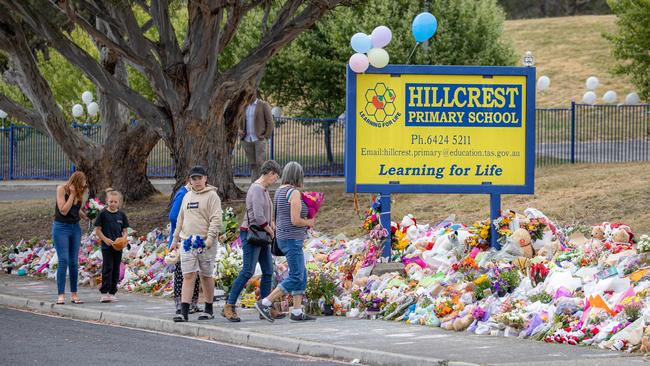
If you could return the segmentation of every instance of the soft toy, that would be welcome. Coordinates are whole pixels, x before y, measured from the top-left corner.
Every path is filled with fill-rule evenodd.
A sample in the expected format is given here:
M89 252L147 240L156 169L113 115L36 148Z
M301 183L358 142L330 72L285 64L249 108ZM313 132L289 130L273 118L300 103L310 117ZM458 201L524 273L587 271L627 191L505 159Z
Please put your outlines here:
M543 257L550 258L549 259L553 257L560 251L562 247L560 241L556 239L550 243L546 245L537 252L537 256L541 256Z
M474 319L473 318L471 312L469 312L463 316L455 318L452 325L454 331L463 331L467 329L472 323Z
M591 236L593 238L602 241L605 239L605 230L604 226L600 225L597 225L592 227Z
M617 228L612 231L611 237L613 242L616 243L630 243L630 235L627 231L622 228Z
M650 340L648 336L644 335L641 339L641 344L640 351L646 353L650 352Z
M534 252L532 245L532 239L530 234L527 229L520 228L515 230L511 236L510 239L514 240L521 248L523 252L523 256L527 258L533 258Z
M167 265L174 265L178 263L179 257L178 253L175 249L174 251L171 251L165 256L164 261Z
M621 223L614 223L609 225L611 226L612 232L611 236L613 240L614 239L614 235L617 229L618 229L622 230L626 232L628 236L628 240L624 242L634 244L634 235L631 229L627 224ZM624 237L619 232L619 239L623 239Z

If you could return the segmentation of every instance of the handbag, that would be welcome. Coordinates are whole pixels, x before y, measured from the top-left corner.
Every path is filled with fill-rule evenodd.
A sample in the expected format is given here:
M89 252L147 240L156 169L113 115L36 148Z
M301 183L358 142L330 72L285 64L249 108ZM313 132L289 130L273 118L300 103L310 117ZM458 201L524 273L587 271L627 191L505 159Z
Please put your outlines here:
M249 226L248 229L248 233L247 242L252 245L257 246L262 246L271 244L272 240L270 234L259 226L250 224L250 219L248 214L248 210L246 207L247 218Z

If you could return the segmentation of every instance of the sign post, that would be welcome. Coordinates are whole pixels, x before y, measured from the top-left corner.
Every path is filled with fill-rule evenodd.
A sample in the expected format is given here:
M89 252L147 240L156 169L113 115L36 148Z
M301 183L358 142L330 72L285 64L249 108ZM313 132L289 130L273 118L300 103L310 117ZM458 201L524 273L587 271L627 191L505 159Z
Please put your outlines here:
M346 179L346 192L380 193L382 210L379 222L390 232L390 193L430 193L490 194L490 216L493 221L500 215L500 194L534 194L535 124L535 67L436 66L420 65L412 66L390 65L381 69L371 68L364 74L356 74L348 67L347 73L345 173ZM390 236L383 252L383 257L390 257ZM499 248L495 231L491 228L492 246Z

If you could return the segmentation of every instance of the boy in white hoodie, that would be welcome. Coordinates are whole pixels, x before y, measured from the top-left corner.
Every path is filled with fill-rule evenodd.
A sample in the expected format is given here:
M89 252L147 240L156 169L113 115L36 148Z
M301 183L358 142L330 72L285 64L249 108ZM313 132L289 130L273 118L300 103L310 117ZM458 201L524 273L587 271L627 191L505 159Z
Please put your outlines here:
M219 233L222 229L222 211L220 198L215 187L207 184L207 177L205 169L200 166L194 166L189 173L191 188L183 199L172 241L171 250L175 250L180 243L180 251L181 269L183 273L183 282L181 298L181 314L172 318L176 322L187 322L194 283L197 271L199 274L206 302L204 312L199 315L198 320L214 319L212 302L214 294L214 285L213 272ZM185 241L191 238L196 242L196 237L206 247L197 249Z

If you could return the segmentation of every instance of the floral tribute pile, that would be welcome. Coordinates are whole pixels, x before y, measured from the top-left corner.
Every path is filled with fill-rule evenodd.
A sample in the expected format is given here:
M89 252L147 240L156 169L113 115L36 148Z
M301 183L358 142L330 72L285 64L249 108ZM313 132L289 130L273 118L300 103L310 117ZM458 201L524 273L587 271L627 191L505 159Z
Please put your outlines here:
M529 338L546 342L593 346L624 351L650 350L646 325L650 323L650 236L635 234L626 224L605 222L590 227L584 226L562 227L537 210L530 208L522 212L503 210L501 218L476 222L469 226L456 222L453 215L434 225L420 223L412 214L384 229L379 223L380 201L375 196L361 226L367 234L351 240L342 235L331 237L312 230L305 246L308 275L307 300L310 311L327 310L341 316L378 318L483 335ZM124 254L122 289L159 295L171 295L172 266L164 262L168 232L155 230L143 236L130 235L130 246ZM14 274L53 278L56 273L56 255L50 241L23 241L0 252L3 269ZM217 286L227 292L241 267L241 249L235 216L228 210L225 214L227 231L218 251L215 273ZM97 238L91 235L83 238L80 259L80 282L92 284L100 275L101 257ZM391 230L392 260L404 263L404 271L377 276L371 273L377 263L388 259L380 257L382 245ZM254 277L249 283L242 298L250 303L258 293L259 279ZM276 260L274 281L281 281L288 274L285 259L279 256ZM501 250L490 248L491 225L495 228Z

